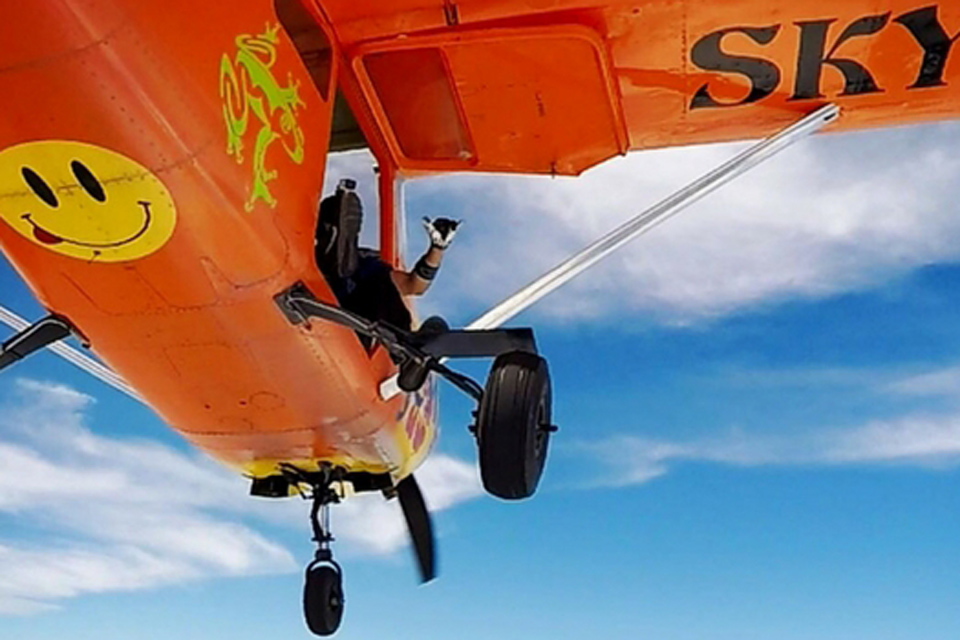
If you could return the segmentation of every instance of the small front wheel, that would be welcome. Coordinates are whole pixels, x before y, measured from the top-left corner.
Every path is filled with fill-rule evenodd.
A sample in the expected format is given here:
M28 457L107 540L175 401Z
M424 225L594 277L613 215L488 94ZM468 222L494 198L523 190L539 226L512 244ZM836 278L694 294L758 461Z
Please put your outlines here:
M479 448L480 471L484 487L490 493L503 499L514 500L530 497L535 492L544 467L550 431L554 430L551 421L551 384L546 360L533 353L515 351L498 356L491 369L479 409L476 430Z
M314 564L307 568L305 582L303 599L305 620L310 631L319 636L329 636L336 632L340 625L343 613L344 605L342 582L342 576L339 568L328 564Z

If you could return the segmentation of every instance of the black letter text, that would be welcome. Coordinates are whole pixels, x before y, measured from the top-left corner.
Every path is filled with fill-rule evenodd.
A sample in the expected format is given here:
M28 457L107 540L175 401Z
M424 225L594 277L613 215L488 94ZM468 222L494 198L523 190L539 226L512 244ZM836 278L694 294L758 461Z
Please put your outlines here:
M701 86L691 101L690 109L735 106L753 103L770 95L780 83L781 73L777 66L768 61L757 58L730 55L723 52L720 45L725 35L732 33L742 33L757 43L763 45L769 44L779 32L779 25L763 28L735 27L722 30L709 34L698 41L691 50L691 58L694 64L705 70L737 73L747 77L752 85L749 95L738 103L720 103L711 96L708 83Z
M826 20L796 23L801 30L795 91L792 100L816 99L824 97L820 90L822 70L825 63L833 66L843 74L845 82L844 96L872 93L880 91L869 71L858 62L848 59L833 57L838 48L852 38L875 34L886 26L889 20L890 13L882 15L871 16L857 20L845 29L829 52L825 55L828 27L836 20Z
M898 17L895 21L908 29L924 50L924 57L917 81L910 88L921 88L942 86L946 84L943 79L946 64L954 42L960 37L960 33L951 38L944 29L938 18L938 10L936 6L932 6L908 13Z

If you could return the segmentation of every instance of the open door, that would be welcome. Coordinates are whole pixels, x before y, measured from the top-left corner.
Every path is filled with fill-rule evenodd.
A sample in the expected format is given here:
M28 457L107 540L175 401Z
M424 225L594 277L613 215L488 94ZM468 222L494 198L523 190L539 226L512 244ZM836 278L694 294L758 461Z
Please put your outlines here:
M626 131L603 42L593 30L577 25L485 30L391 41L362 47L352 60L354 70L401 170L473 170L574 175L627 149Z

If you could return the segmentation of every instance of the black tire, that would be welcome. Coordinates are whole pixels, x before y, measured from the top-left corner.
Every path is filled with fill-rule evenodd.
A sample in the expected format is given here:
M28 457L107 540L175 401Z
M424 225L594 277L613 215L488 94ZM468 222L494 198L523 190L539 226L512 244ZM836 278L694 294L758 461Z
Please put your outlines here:
M449 331L449 325L442 317L436 316L429 317L422 323L417 332L418 336L432 337Z
M304 611L306 623L311 632L320 636L329 636L336 632L340 625L343 613L344 604L341 573L333 566L325 564L308 566L306 574L303 599Z
M549 373L546 361L536 354L516 351L497 356L488 376L483 399L480 405L477 423L480 471L484 487L492 495L509 500L517 500L533 496L544 468L551 424L551 389Z

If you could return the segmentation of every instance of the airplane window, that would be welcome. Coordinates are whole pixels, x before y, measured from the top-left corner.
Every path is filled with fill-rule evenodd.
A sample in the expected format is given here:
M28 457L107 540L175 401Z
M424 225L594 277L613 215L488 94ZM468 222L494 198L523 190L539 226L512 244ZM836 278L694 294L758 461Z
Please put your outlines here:
M409 159L424 160L448 159L465 160L474 156L457 104L442 52L437 47L375 53L365 56L364 64L403 153Z
M333 60L330 42L321 26L300 0L275 0L275 10L281 24L291 39L323 100L327 102L331 91L332 69Z

